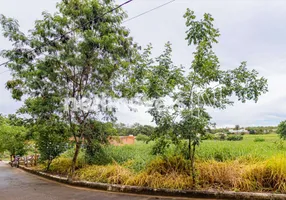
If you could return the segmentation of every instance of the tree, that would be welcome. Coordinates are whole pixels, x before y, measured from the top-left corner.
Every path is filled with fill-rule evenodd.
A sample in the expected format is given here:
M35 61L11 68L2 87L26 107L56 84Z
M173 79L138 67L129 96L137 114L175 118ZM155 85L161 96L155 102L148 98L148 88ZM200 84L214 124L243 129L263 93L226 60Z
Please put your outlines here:
M70 138L70 134L68 134L68 129L67 124L64 123L55 118L51 118L48 120L40 120L33 126L32 131L37 133L36 134L36 142L37 148L41 156L41 160L46 161L47 159L47 165L46 170L49 171L50 166L53 160L54 159L67 149L68 141L69 143L68 139Z
M8 124L2 124L0 127L0 141L1 145L0 146L2 151L9 151L10 155L18 155L22 156L26 153L25 142L25 138L26 130L24 127L16 126L11 126Z
M240 126L239 125L235 125L235 130L237 130L237 132L240 128Z
M279 126L278 124L277 132L280 136L282 139L286 140L286 121L281 121L283 122L280 122Z
M100 156L107 157L104 154L102 147L104 145L108 145L109 143L109 137L113 136L117 134L117 130L113 127L113 124L109 122L107 123L102 122L98 121L90 120L91 121L87 122L87 126L89 127L84 134L86 149L86 160L88 164L92 164L96 163L95 158L96 160Z
M189 46L193 45L197 48L193 54L194 58L190 67L178 67L174 65L171 59L171 54L172 50L169 42L166 46L166 50L161 56L156 59L157 63L151 62L145 73L149 74L148 81L143 82L143 87L147 88L147 95L154 100L153 106L149 111L158 127L155 132L153 138L161 138L159 141L163 144L162 140L170 140L178 146L186 139L188 141L186 157L190 160L194 186L195 184L195 157L196 147L200 144L201 136L205 134L206 130L210 124L211 117L207 112L205 108L224 109L229 105L233 105L232 96L237 96L239 101L245 102L248 100L253 100L257 102L259 96L267 91L267 79L258 77L258 72L254 70L248 70L246 66L246 62L242 62L238 68L227 70L222 70L218 59L213 50L213 45L218 43L218 38L220 34L218 29L214 28L213 22L214 20L210 14L205 14L202 20L197 20L193 11L187 9L185 16L187 29L186 38ZM165 105L163 97L170 97L174 103L170 105Z
M130 86L130 80L136 83L136 78L133 74L136 62L139 57L137 53L138 48L129 35L129 31L120 24L127 16L121 8L116 7L114 1L86 0L65 0L57 5L58 12L54 14L43 12L43 20L37 20L33 29L26 35L20 31L17 21L1 15L0 20L3 30L3 35L13 42L13 49L2 51L1 55L11 61L6 65L13 72L13 80L7 82L6 86L11 92L14 99L20 100L23 95L27 95L26 106L32 101L38 101L37 106L32 108L45 113L57 115L69 125L69 130L73 136L75 143L75 150L69 180L73 178L76 162L87 126L86 122L90 119L95 120L102 117L106 120L116 120L114 115L116 111L115 107L109 105L113 100L133 97L137 91ZM25 109L29 113L33 113L32 109ZM85 106L75 103L84 102ZM64 99L71 99L64 104Z

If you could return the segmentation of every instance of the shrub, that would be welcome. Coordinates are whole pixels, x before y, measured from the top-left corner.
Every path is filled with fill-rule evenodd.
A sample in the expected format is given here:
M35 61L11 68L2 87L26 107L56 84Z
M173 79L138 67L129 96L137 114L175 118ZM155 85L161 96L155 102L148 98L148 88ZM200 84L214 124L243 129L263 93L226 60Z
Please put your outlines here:
M92 142L94 143L89 144L86 149L85 156L86 161L88 164L105 165L112 163L112 159L109 154L105 151L106 147L106 146L101 144L97 142Z
M156 140L154 146L152 148L152 155L164 155L169 147L170 147L171 143L170 141L163 138L160 138Z
M139 141L147 142L149 139L149 137L147 135L139 134L136 136L136 140Z
M255 137L254 142L264 142L266 140L263 138L256 138Z
M210 133L204 135L200 138L203 140L213 140L215 138L213 134L208 134Z
M216 133L214 139L219 140L225 140L227 138L227 134L223 133Z
M227 140L230 141L239 141L243 140L243 136L241 135L229 135L228 137L227 135Z
M283 121L278 125L277 132L280 136L282 139L286 140L286 121Z
M59 157L59 158L54 159L52 163L51 164L49 171L50 171L57 174L65 175L69 173L71 167L72 161L72 159L70 158Z
M70 149L64 153L59 157L53 160L50 167L50 172L59 174L63 175L67 175L70 171L71 166L72 162L72 153L74 150L75 149ZM85 155L83 150L79 153L76 166L76 169L78 169L82 168L85 164Z

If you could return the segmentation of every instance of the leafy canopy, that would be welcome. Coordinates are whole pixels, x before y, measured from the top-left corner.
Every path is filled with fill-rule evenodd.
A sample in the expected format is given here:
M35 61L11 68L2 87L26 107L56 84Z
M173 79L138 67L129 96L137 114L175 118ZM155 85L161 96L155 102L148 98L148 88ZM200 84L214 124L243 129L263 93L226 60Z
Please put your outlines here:
M267 80L263 77L259 77L257 71L247 69L246 62L242 62L238 68L225 70L222 69L218 58L213 50L213 46L218 43L219 30L214 27L214 18L209 14L205 14L201 20L197 20L193 11L187 9L185 15L187 31L186 32L186 40L189 46L194 46L193 59L189 67L174 65L171 58L172 54L171 44L167 42L165 52L155 60L145 59L146 66L142 71L146 74L147 79L142 81L142 87L146 92L148 97L154 100L153 106L149 111L158 127L153 138L161 138L170 139L177 144L181 142L181 139L189 139L189 149L199 144L201 135L205 133L210 124L211 116L207 113L207 108L224 109L228 106L234 104L233 97L236 96L239 101L244 102L248 100L253 100L257 102L260 95L267 92ZM166 97L173 102L166 105ZM150 48L146 50L146 54L150 54Z
M130 83L135 78L134 70L139 57L137 45L129 35L129 31L121 25L123 21L127 16L121 8L116 9L115 1L109 0L64 0L57 5L57 12L53 14L43 12L43 19L36 21L33 29L27 35L20 31L18 22L13 19L0 15L0 23L3 29L3 35L12 42L13 46L12 50L5 50L1 52L1 56L12 61L6 66L12 71L13 79L7 82L6 86L11 92L14 99L20 100L23 95L27 96L22 112L32 115L36 120L48 118L53 115L59 116L62 121L69 124L69 130L73 135L76 142L76 149L73 161L74 167L84 134L89 127L85 123L90 120L116 120L115 114L116 108L109 103L115 100L125 98L129 99L135 95L136 91ZM73 109L73 100L81 102L84 98L88 99L86 109ZM67 101L65 110L65 99L72 99L72 101Z

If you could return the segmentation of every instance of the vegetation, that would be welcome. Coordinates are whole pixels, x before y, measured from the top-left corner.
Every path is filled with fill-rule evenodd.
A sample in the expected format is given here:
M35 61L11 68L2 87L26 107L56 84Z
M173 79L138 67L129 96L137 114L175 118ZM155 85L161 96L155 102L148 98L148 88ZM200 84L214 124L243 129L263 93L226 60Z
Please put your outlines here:
M172 49L170 43L166 43L166 49L162 55L156 59L156 63L151 59L148 60L151 65L144 68L147 78L141 83L143 87L147 88L147 96L154 100L153 106L149 111L157 127L151 138L159 143L155 146L155 153L163 153L171 140L172 144L182 148L178 152L183 156L191 161L192 177L194 183L196 179L195 160L195 155L201 140L201 136L205 135L207 131L212 125L210 121L211 117L206 110L207 108L224 109L229 105L233 105L233 101L231 97L236 96L240 102L245 102L248 100L253 100L257 102L260 95L267 92L267 79L258 76L258 72L254 70L248 70L246 66L246 62L242 62L238 68L226 71L222 70L218 59L213 50L213 46L218 43L219 30L214 27L214 18L209 14L205 14L202 20L197 20L193 11L188 8L184 16L186 23L186 40L189 46L195 47L194 58L189 67L183 66L179 67L173 64L171 57ZM171 98L174 104L170 105L165 105L163 99L167 97Z
M0 153L3 152L8 151L10 155L10 156L15 155L19 155L21 156L25 154L28 149L25 143L26 138L27 130L24 126L20 126L23 124L17 124L18 119L14 120L11 118L0 116Z
M243 140L243 136L241 135L229 135L227 138L227 140L232 141L238 141Z
M233 190L240 191L272 191L285 193L285 173L286 145L282 148L278 148L275 143L279 138L277 134L255 136L251 135L245 135L244 140L235 142L231 141L225 141L209 140L202 142L196 155L197 165L196 187L201 188L207 188ZM153 142L147 144L142 142L138 142L134 145L120 146L108 146L104 148L105 153L110 156L111 160L109 163L93 165L84 165L79 163L80 169L76 171L76 178L82 180L101 182L115 184L119 184L145 186L157 188L187 189L192 188L194 184L191 177L190 161L177 154L175 146L171 145L166 152L164 156L154 156L150 150L155 143ZM52 171L61 174L66 174L67 170L71 165L72 153L66 153L54 161L51 167ZM254 142L254 138L264 138L266 142L260 143ZM55 168L52 167L62 166Z
M244 102L251 100L257 102L259 97L267 91L267 80L259 75L257 71L247 69L246 62L242 62L238 68L227 70L222 69L218 58L213 50L213 46L218 43L219 30L214 27L214 19L210 14L206 14L198 21L193 11L187 9L184 17L186 21L186 40L188 45L194 48L193 59L190 66L176 66L172 60L172 46L170 42L166 43L164 52L157 57L152 56L152 45L148 45L143 51L133 40L128 31L122 24L127 14L112 1L84 0L63 1L57 5L58 12L54 14L43 12L43 19L36 21L34 28L27 35L21 32L17 21L0 15L0 23L3 29L3 35L13 43L13 49L2 51L1 56L12 61L7 64L13 75L12 79L6 85L15 100L20 100L23 96L27 97L23 106L18 112L29 116L25 120L13 115L6 117L0 116L0 152L8 151L12 155L23 155L29 150L28 145L35 142L37 150L41 155L43 166L36 168L65 176L70 180L75 178L83 180L119 184L178 189L200 188L227 189L246 191L263 191L286 192L286 175L285 141L279 139L276 134L254 135L260 133L271 133L274 127L263 128L259 127L248 128L250 135L231 135L227 129L215 129L216 124L212 124L207 108L222 109L234 104L233 97L237 97L238 101ZM130 127L123 124L116 124L116 106L111 103L124 100L128 102L149 103L153 104L148 112L152 117L157 127L135 124ZM136 145L118 146L109 145L110 136L133 135L137 138ZM282 139L286 139L286 121L279 125L277 131ZM174 104L168 105L164 102L169 98ZM235 129L239 130L240 126L236 124Z
M141 141L146 142L150 140L150 138L146 135L142 134L138 134L136 137L137 142L138 141Z
M51 14L43 11L43 19L36 21L35 26L27 35L20 31L19 26L16 20L0 15L0 23L3 29L3 35L13 43L13 49L2 51L1 55L11 61L7 66L13 73L13 79L7 82L6 86L11 91L13 99L20 100L23 95L27 96L23 112L29 114L38 121L44 119L43 113L49 118L55 115L68 125L69 131L75 142L75 150L69 179L73 178L78 156L84 136L86 137L90 127L86 123L101 116L106 120L115 120L116 108L110 104L112 101L125 98L130 99L138 92L131 86L139 76L135 71L139 57L137 45L129 35L129 31L121 24L127 16L123 10L115 5L114 1L82 0L73 0L71 1L63 1L57 4L57 13ZM115 12L107 12L113 10Z
M286 140L286 121L282 121L278 126L277 132L280 136L282 139Z

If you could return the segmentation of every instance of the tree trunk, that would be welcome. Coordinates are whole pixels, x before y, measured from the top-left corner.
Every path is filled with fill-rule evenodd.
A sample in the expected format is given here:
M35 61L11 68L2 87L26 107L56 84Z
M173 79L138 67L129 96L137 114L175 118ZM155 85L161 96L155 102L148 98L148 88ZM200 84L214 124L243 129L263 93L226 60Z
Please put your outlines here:
M53 161L49 159L48 162L46 170L48 172L50 168L50 166L52 162Z
M193 188L195 188L196 184L196 178L195 163L195 156L196 146L194 143L192 148L191 163L191 168L192 174Z
M189 135L188 144L188 157L186 158L191 159L191 135Z
M77 143L76 141L76 146L74 156L72 162L71 170L69 175L68 177L68 181L72 181L74 177L74 174L77 160L78 156L81 146L81 142L79 140Z

